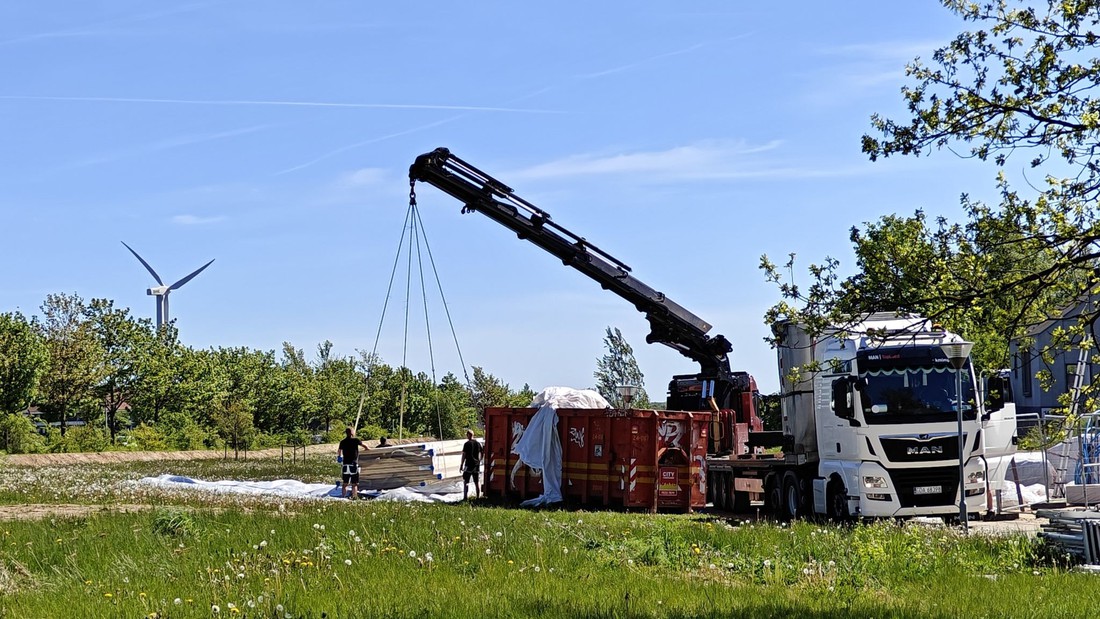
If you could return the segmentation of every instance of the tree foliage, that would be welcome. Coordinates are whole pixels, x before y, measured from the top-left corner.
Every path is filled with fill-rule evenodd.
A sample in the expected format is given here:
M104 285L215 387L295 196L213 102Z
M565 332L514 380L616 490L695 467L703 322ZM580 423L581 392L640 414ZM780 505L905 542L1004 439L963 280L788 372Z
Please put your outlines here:
M910 83L901 90L908 116L898 121L879 115L872 116L873 135L863 136L863 149L872 160L898 155L922 156L944 147L996 165L999 203L992 206L963 195L964 222L928 224L920 213L911 218L888 217L852 232L861 271L851 278L840 279L835 259L810 267L809 285L802 289L794 283L793 255L784 272L764 256L761 266L780 287L784 300L769 311L768 320L790 317L817 327L877 310L915 311L937 319L976 342L979 359L988 368L1004 367L1009 338L1027 338L1028 329L1072 310L1081 310L1073 327L1059 334L1054 345L1066 349L1096 346L1096 327L1100 306L1095 302L1100 249L1100 161L1100 100L1095 86L1100 82L1100 2L1091 0L1026 3L1015 0L976 2L943 0L944 6L976 29L964 31L932 54L930 64L916 58L907 68ZM1026 190L1016 190L1008 165L1024 156Z
M38 390L39 382L46 371L49 358L45 344L35 326L19 312L0 314L0 414L21 412L27 409L33 400Z
M631 385L637 387L638 391L630 405L635 408L651 408L644 386L644 376L640 369L634 356L632 348L622 335L618 328L607 327L604 340L605 354L598 359L594 377L597 381L596 390L609 402L621 408L626 404L616 388L621 385Z

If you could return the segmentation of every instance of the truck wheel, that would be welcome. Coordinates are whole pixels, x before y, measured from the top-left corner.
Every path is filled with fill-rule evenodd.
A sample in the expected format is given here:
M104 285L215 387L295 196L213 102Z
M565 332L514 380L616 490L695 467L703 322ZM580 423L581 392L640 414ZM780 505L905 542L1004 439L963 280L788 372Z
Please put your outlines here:
M770 474L765 478L764 489L765 512L779 519L784 517L782 505L783 505L783 495L779 476L776 474Z
M722 481L720 485L721 495L721 508L724 510L729 511L731 507L730 492L731 494L731 475L728 473L722 473L721 476Z
M800 479L794 471L789 471L785 473L783 480L783 489L782 493L783 501L782 505L784 514L787 518L796 519L804 515L802 505L803 496Z
M846 490L842 482L835 478L830 480L826 486L826 507L828 517L835 522L845 522L851 519L849 511Z

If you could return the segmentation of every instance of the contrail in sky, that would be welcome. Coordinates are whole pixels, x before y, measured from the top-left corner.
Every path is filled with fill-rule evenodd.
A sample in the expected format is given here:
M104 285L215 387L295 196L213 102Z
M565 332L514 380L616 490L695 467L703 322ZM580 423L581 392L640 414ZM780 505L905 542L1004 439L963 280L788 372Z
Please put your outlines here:
M351 103L312 101L223 100L177 99L109 97L82 97L19 95L0 95L0 100L46 101L106 103L137 103L225 106L266 106L326 108L435 110L447 110L522 113L551 114L562 113L554 110L477 106L418 104Z
M0 41L0 45L6 45L42 39L66 37L86 35L94 33L96 29L151 20L180 13L189 12L210 6L214 2L204 2L200 3L194 3L160 11L147 13L94 23L89 25L63 30L41 33L31 34Z

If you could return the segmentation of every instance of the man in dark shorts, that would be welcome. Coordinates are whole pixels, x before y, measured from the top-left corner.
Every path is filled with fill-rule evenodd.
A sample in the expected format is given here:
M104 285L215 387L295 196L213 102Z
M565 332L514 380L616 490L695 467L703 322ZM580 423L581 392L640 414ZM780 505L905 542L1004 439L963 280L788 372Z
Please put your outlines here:
M468 488L471 478L475 485L475 499L480 495L479 476L482 445L474 439L473 431L468 429L466 432L467 440L463 446L460 467L462 471L464 486L464 500L466 500L468 493Z
M368 449L360 438L355 437L355 430L348 426L345 431L346 436L338 445L338 459L342 464L342 496L358 499L358 488L360 469L357 461L359 448ZM349 483L351 487L351 493L348 492Z

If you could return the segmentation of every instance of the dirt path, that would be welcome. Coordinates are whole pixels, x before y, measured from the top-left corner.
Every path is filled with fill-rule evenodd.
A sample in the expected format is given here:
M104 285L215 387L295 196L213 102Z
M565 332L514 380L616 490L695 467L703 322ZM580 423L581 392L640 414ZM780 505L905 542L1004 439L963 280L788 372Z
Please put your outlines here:
M194 451L122 451L44 454L24 454L0 456L0 465L27 466L116 463L120 462L219 459L226 457L226 452L215 450L196 450ZM275 448L240 453L243 459L256 459L277 458L285 454L285 458L291 458L293 451L289 448ZM335 454L336 444L309 445L305 448L307 455L324 454ZM422 443L429 439L420 438L390 441L393 445ZM228 456L233 458L233 452L229 451Z
M6 505L0 506L0 522L16 520L37 520L58 517L75 517L96 514L120 514L133 513L153 509L155 505L135 504L100 505L62 504L23 504L19 505Z

